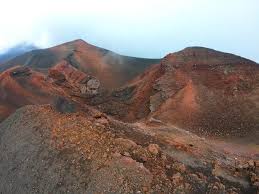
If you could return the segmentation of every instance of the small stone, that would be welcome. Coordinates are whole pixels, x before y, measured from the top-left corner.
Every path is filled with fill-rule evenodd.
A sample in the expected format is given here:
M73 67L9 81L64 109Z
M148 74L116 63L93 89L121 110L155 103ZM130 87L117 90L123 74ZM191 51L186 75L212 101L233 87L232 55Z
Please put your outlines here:
M129 157L131 156L129 152L124 152L123 155Z
M254 167L255 166L255 162L253 160L249 160L248 163L249 167Z
M215 191L218 191L218 187L217 186L213 186L213 188L211 188Z
M180 173L177 173L173 175L172 180L173 178L173 183L176 185L177 184L181 181L183 180L183 179Z
M116 152L113 154L113 157L118 158L122 156L120 153Z
M249 168L249 164L247 163L243 165L242 168L244 169L248 169Z
M95 123L95 126L103 129L106 127L104 125L99 123Z
M100 112L94 112L96 113L92 116L96 119L99 119L105 116L104 115L104 114Z
M259 182L259 176L258 176L254 173L250 173L250 179L252 183L257 182Z
M143 192L148 192L148 187L145 186L142 188Z
M208 178L203 174L199 172L197 174L200 179L205 180Z
M165 161L167 158L165 154L162 154L161 158L163 158L161 159Z
M195 181L199 181L201 179L198 177L199 176L195 174L191 174L189 175L191 179Z
M184 186L184 187L186 190L190 190L191 189L191 185L189 183L185 183Z
M151 154L156 155L159 153L160 149L159 145L155 144L151 144L148 146L148 150Z
M186 170L186 168L184 164L180 164L177 169L182 173L184 173Z
M142 162L147 162L148 158L144 155L142 155L139 157Z
M171 165L166 165L166 169L171 169Z
M136 147L137 147L137 145L134 141L127 139L121 138L117 138L116 140L115 138L115 142L121 146L122 146L127 149L127 150L132 149Z
M98 91L100 87L100 81L98 79L94 78L90 79L87 83L87 87L86 90L88 91L85 91L89 94L93 94L94 95L98 94Z
M220 187L219 187L221 191L225 191L225 185L221 183L220 182Z
M236 170L240 170L244 168L243 167L240 163L236 168L238 169Z
M109 121L105 118L100 118L99 120L98 118L96 122L105 126L109 124Z

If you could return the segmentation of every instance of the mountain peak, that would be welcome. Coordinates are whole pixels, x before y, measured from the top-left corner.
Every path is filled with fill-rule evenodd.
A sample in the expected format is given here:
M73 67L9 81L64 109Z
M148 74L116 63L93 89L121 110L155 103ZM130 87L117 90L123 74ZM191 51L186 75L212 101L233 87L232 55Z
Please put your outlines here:
M87 44L87 42L82 39L76 39L72 41L70 42L72 43L81 44L84 43L82 44Z
M64 43L60 45L54 46L54 48L62 46L76 46L91 45L89 44L85 41L82 39L77 39L67 42Z
M223 52L208 48L204 47L194 46L190 47L187 47L184 49L174 53L171 53L164 58L164 61L169 61L180 64L187 63L203 64L218 65L222 65L229 64L227 65L234 64L253 64L253 65L257 64L257 63L248 59L232 54Z

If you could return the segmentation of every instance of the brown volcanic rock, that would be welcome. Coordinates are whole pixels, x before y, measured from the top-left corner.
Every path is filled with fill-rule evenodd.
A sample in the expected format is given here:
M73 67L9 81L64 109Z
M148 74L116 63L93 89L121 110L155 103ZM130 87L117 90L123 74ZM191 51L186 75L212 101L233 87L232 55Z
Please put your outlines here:
M0 66L0 71L3 71L11 67L19 65L25 66L40 70L45 72L47 68L48 69L54 66L59 63L62 63L64 60L75 68L85 73L95 77L100 81L102 85L109 89L119 87L123 85L130 80L141 73L147 68L151 65L159 63L160 59L146 59L123 56L107 50L91 45L87 43L82 40L76 40L64 44L47 49L38 50L32 51L21 56L15 58L5 63Z
M61 62L57 64L48 70L48 76L54 79L55 80L67 81L71 84L74 85L78 84L84 80L85 80L86 77L89 77L85 73L79 70L74 67L69 63L66 61L61 61Z
M32 70L26 67L14 67L0 74L0 121L1 121L17 109L25 105L34 104L43 104L50 103L54 100L56 95L63 95L63 91L59 89L53 85L47 80L46 76L41 73Z
M234 177L233 173L223 176L227 171L223 170L219 163L216 168L221 170L222 174L220 178L214 176L215 170L211 168L212 164L202 167L185 165L180 161L174 160L167 149L174 150L170 145L159 138L145 134L131 125L120 122L109 118L106 126L101 126L94 122L95 118L94 114L88 114L81 112L66 114L56 112L50 105L38 106L34 105L21 108L0 124L0 191L4 193L108 193L208 193L215 184L218 190L223 190L230 194L234 189L238 193L253 193L255 189L243 180L243 176Z
M142 76L138 76L134 81L130 83L130 87L136 88L132 91L132 96L128 102L129 106L129 111L126 119L134 120L138 119L140 114L144 119L149 113L149 118L169 124L204 135L225 136L231 135L234 136L254 136L258 137L259 117L259 68L258 64L246 59L230 54L224 53L209 49L197 47L192 47L176 53L170 54L163 59L160 65L155 66L146 71Z

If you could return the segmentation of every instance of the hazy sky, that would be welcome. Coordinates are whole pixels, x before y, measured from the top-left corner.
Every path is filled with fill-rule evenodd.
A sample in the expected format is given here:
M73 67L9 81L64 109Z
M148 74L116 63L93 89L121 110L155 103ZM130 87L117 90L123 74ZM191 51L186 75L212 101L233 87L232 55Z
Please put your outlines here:
M115 51L121 54L134 56L147 57L162 57L168 53L176 51L188 46L203 46L237 54L254 60L259 62L259 0L141 0L33 0L0 0L0 52L21 42L31 42L41 47L47 47L75 39L81 38L90 43L99 46Z

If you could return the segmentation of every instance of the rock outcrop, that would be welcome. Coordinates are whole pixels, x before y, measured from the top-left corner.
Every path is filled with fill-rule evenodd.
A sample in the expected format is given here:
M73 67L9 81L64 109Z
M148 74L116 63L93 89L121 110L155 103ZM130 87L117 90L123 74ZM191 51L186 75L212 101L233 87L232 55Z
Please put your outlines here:
M117 117L128 121L134 121L148 117L186 130L191 131L203 136L217 136L226 137L230 136L245 137L251 137L255 141L259 136L258 131L259 123L257 118L259 117L259 65L249 60L230 54L224 53L210 49L197 47L191 47L179 52L173 53L166 56L159 65L154 66L141 75L136 78L126 87L119 90L126 92L128 87L134 88L128 100L122 101L118 98L110 100L119 102L115 106L123 106L127 113L126 115L120 114ZM109 107L107 113L109 113Z

